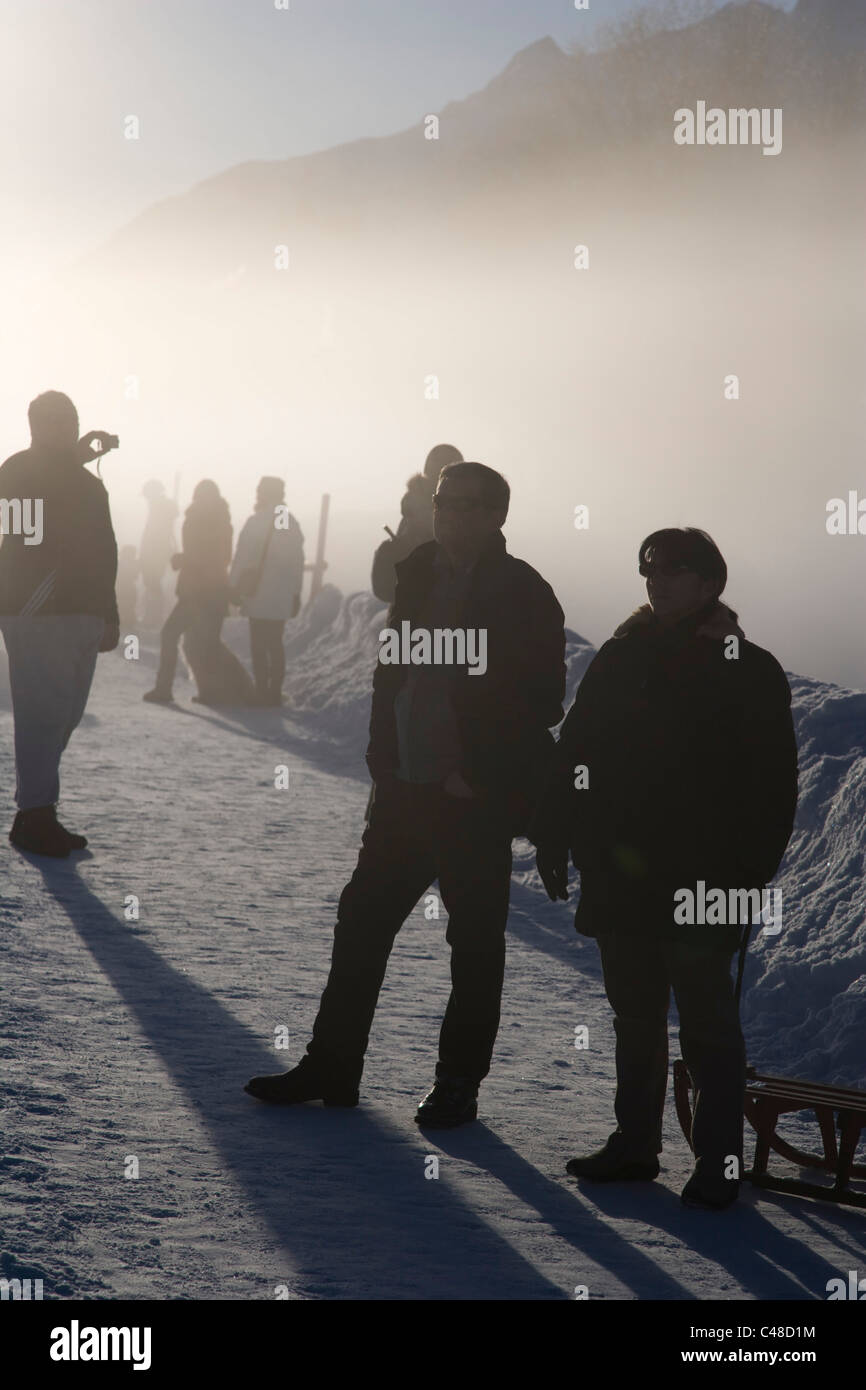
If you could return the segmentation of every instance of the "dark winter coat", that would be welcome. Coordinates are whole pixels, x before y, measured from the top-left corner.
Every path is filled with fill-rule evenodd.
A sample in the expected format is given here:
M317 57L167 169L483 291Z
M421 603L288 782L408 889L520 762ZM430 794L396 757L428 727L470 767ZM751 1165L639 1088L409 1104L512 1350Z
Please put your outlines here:
M648 611L603 645L586 672L560 734L549 782L531 828L534 843L552 850L567 846L581 875L581 898L576 920L578 931L593 936L607 930L669 929L673 919L675 890L704 883L725 889L763 887L774 877L791 834L797 799L797 755L787 678L772 654L741 639L738 659L726 659L724 640L695 635L709 608L665 630ZM575 789L575 768L586 766L589 786Z
M0 615L91 614L115 623L118 619L115 591L117 552L106 489L100 479L87 471L72 450L39 446L14 454L0 468L0 499L42 499L43 513L43 536L40 544L26 544L24 535L6 534L0 546Z
M532 807L542 786L555 743L549 729L561 720L565 685L564 616L551 587L531 566L507 553L504 536L497 532L473 569L458 626L487 630L487 672L470 676L466 667L455 667L452 699L463 757L461 774L474 791L488 799L516 835L525 833ZM367 762L374 782L397 772L399 761L394 699L407 678L408 666L376 663ZM438 542L424 543L397 567L396 597L386 624L398 630L405 619L415 626L432 587Z
M221 498L214 502L192 503L186 511L182 529L182 557L176 591L178 598L211 603L227 603L229 590L228 569L232 555L232 528L227 503Z

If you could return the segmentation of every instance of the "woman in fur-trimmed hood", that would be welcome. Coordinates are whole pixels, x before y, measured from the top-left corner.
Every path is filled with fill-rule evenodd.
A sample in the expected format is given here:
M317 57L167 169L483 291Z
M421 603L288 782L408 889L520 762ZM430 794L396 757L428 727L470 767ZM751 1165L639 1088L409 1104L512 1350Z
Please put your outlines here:
M695 1152L699 1161L690 1196L705 1205L728 1205L736 1189L722 1175L724 1155L741 1154L743 1047L730 975L731 956L740 942L741 926L731 921L690 924L675 913L677 892L704 883L724 890L762 888L774 878L792 830L797 794L797 766L788 681L774 656L746 640L734 612L719 601L728 577L725 563L712 538L695 528L670 528L648 535L639 549L639 571L646 581L648 598L600 649L584 676L559 736L553 769L532 826L540 873L551 898L567 897L568 855L582 876L576 930L599 940L608 995L617 1016L617 1130L600 1155L574 1160L568 1170L585 1177L656 1174L667 1067L666 1019L670 987L678 998L684 1059L702 1093L695 1119Z
M407 480L405 492L401 501L401 518L396 534L386 527L390 538L380 544L374 555L371 577L371 588L375 596L389 605L394 601L396 589L396 565L406 558L419 546L433 539L432 500L441 470L452 463L463 461L463 455L454 445L438 444L430 450L425 461L423 472L415 474Z

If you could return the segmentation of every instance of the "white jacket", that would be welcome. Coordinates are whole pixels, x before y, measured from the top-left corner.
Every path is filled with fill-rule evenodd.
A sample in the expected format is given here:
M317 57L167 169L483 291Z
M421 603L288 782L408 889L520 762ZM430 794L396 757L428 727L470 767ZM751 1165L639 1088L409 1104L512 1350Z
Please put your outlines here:
M270 536L260 581L254 595L243 599L242 612L249 617L284 621L291 616L295 599L301 593L304 569L303 535L296 519L290 513L288 529L276 529L272 510L254 512L244 525L239 535L229 577L230 586L234 588L245 571L256 570L260 564L269 532Z

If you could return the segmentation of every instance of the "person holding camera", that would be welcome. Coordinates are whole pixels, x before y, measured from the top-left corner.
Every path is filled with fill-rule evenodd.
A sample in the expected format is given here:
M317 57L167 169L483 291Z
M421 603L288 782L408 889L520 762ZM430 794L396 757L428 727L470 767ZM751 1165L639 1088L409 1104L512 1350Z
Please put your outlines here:
M104 483L83 467L119 444L116 436L93 430L80 439L78 413L68 395L50 390L35 398L28 409L32 446L8 458L0 468L3 538L0 548L0 625L7 651L14 720L18 810L9 837L20 850L60 858L86 845L86 837L70 832L56 819L61 755L85 710L98 653L113 650L119 643L119 623L115 592L117 550Z

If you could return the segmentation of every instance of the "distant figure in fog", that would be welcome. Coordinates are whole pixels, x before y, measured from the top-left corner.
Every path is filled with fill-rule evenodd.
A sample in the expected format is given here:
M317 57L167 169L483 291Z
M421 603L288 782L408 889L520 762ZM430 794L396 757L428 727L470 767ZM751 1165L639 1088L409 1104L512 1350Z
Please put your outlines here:
M281 706L285 666L283 637L286 620L299 613L304 570L304 539L299 524L291 513L276 514L276 508L284 509L285 487L283 479L263 476L258 483L254 512L241 529L229 577L231 595L249 621L251 654L257 699L262 705Z
M117 442L102 431L92 431L79 440L79 420L73 402L63 393L48 390L30 403L31 448L10 457L0 468L0 496L10 504L9 515L2 518L4 533L0 554L0 624L7 650L14 719L18 810L9 838L20 849L59 858L87 845L86 837L69 832L56 818L62 752L85 710L98 652L114 650L120 637L115 591L117 552L106 491L102 482L82 465L101 456ZM30 527L35 502L41 502L41 526ZM25 504L17 517L14 502Z
M162 625L164 614L163 580L175 547L174 526L178 513L177 503L166 495L164 486L158 479L145 483L142 493L148 503L148 515L142 534L139 550L140 570L144 592L142 624L145 629L154 630Z
M396 584L395 566L420 545L433 539L432 499L440 472L448 464L463 461L463 456L457 448L449 444L439 444L430 451L425 462L423 473L413 475L407 482L406 491L401 502L401 518L396 535L389 532L390 538L380 544L374 555L371 583L373 594L384 603L391 604L394 600Z
M221 642L221 627L228 610L228 570L232 548L232 528L228 506L213 480L203 480L196 486L182 526L182 551L171 558L171 566L179 572L176 605L162 629L160 663L155 687L142 698L154 703L171 703L179 638L184 637L184 649L198 686L197 704L252 703L253 685L243 667Z
M688 921L678 909L680 891L722 890L727 904L734 890L762 890L776 874L791 832L797 800L797 758L788 681L771 654L745 640L733 613L718 601L728 579L725 561L711 538L694 527L653 532L639 547L639 567L650 599L602 646L584 675L560 734L550 780L529 833L538 847L538 869L551 898L567 898L569 853L582 878L576 930L598 939L606 991L616 1019L616 1129L599 1152L570 1160L567 1172L592 1181L651 1180L657 1176L668 1065L667 1020L671 987L677 1003L683 1057L698 1095L691 1135L696 1167L681 1196L685 1205L724 1209L736 1201L742 1169L745 1053L730 966L745 924L726 915Z
M394 939L418 900L436 878L448 924L452 987L440 1032L435 1084L415 1113L418 1125L446 1129L475 1120L479 1085L488 1074L499 1023L514 836L525 833L554 745L549 729L561 720L565 681L563 613L550 586L531 566L507 553L503 531L511 493L504 477L478 462L458 462L442 471L435 496L435 537L399 563L396 600L387 618L392 636L415 628L451 644L420 663L382 650L375 670L367 761L376 789L355 872L340 896L330 972L304 1059L287 1074L252 1078L245 1089L263 1102L289 1105L322 1099L328 1105L355 1106L371 1025ZM483 643L485 658L471 669L470 642Z
M120 627L123 633L134 632L137 624L137 594L140 569L136 548L132 545L125 545L120 548L116 586L116 593L119 612Z

